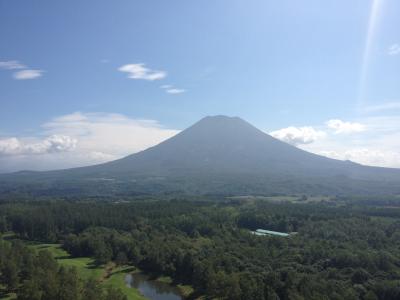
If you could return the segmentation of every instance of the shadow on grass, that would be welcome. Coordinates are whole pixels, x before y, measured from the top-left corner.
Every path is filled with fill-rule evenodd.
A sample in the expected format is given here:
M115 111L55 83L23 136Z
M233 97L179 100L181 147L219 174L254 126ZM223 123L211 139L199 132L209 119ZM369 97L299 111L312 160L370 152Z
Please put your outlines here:
M5 288L1 287L0 290L0 299L10 299L11 294L13 293L8 292ZM11 299L15 299L15 297L11 298Z
M7 234L4 234L0 237L4 240L10 240L17 239L17 236L16 235L12 233L13 234L9 233L5 233Z
M93 261L87 264L87 266L88 269L94 269L103 268L105 267L104 264L99 264L94 261Z
M138 270L134 267L127 267L121 270L118 270L111 273L110 275L114 275L124 273L122 274L131 273L136 270Z
M56 256L53 258L58 259L70 259L74 258L69 255L62 255L60 256Z
M43 250L41 249L47 249L51 247L48 245L40 245L42 246L38 246L37 249Z

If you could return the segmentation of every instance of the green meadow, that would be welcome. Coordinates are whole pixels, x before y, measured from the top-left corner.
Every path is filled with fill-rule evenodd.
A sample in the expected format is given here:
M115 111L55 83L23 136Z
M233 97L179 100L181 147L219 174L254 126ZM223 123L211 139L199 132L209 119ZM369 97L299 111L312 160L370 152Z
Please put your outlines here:
M68 267L75 267L81 279L85 279L94 278L100 282L103 286L112 285L119 289L131 300L142 300L147 299L140 295L138 290L126 286L124 279L127 273L135 272L136 268L129 266L118 267L111 263L105 265L97 266L92 258L84 257L73 258L64 250L63 250L59 244L32 244L31 247L37 250L46 250L52 253L52 254L59 264Z
M109 264L99 266L95 264L93 259L88 257L81 257L75 258L70 256L69 253L62 249L60 244L45 244L29 243L29 246L37 251L46 250L50 252L60 265L68 267L74 267L77 271L80 278L85 279L93 278L97 280L105 287L111 285L119 289L127 296L129 300L145 300L146 298L142 296L137 289L128 287L125 283L125 278L126 274L138 271L135 267L129 266L117 266L113 263L107 263ZM17 299L15 294L10 294L2 293L4 287L0 286L0 299L5 300Z

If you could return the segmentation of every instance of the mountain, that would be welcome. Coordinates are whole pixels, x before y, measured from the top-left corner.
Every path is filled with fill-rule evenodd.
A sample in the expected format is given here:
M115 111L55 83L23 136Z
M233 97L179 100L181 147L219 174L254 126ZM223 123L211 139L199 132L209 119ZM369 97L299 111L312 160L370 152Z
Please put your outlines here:
M0 191L4 193L19 191L33 192L39 194L55 195L59 194L76 195L84 194L95 195L149 193L223 194L227 195L270 194L322 194L326 195L347 194L400 194L400 169L395 169L365 166L348 161L339 161L310 153L280 141L259 130L245 121L237 117L214 116L204 118L175 136L155 146L121 159L99 165L63 170L43 172L21 172L0 176Z

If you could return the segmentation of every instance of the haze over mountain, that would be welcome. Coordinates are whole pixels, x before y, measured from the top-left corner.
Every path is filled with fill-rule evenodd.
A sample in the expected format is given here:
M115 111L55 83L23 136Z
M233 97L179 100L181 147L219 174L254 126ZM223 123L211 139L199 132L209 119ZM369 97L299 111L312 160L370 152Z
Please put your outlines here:
M0 176L0 188L5 194L24 187L24 191L42 194L93 194L130 193L158 193L219 194L239 195L250 194L368 194L387 194L400 193L400 170L365 166L348 161L335 160L307 152L276 139L254 127L238 117L215 116L204 118L179 134L153 147L118 160L94 166L46 172L21 172Z

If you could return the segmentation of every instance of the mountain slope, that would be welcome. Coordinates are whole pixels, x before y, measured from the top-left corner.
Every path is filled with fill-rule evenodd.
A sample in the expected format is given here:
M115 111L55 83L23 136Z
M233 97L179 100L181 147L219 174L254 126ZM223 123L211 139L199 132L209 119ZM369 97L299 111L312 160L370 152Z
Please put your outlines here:
M205 118L173 137L151 148L115 161L99 165L58 171L18 173L0 177L0 189L9 188L14 184L44 191L58 191L82 193L114 193L118 192L129 193L136 192L155 193L164 192L236 194L306 193L323 194L344 194L348 193L363 194L378 193L376 194L400 193L400 170L365 166L350 162L331 159L307 152L280 141L264 133L238 117L215 116Z

